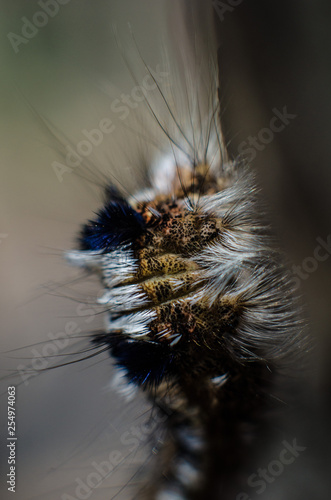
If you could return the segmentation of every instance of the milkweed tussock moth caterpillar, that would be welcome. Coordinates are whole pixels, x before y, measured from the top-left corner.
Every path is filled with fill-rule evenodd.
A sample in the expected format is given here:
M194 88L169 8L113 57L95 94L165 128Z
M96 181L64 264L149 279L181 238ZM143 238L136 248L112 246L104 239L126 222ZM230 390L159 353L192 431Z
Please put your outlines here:
M217 70L212 54L205 60L198 54L195 68L187 67L183 59L177 68L167 63L167 78L160 83L155 81L157 93L146 100L146 110L152 121L139 116L136 132L144 146L144 162L149 168L148 186L129 196L113 186L107 186L105 206L81 229L78 249L66 253L70 263L98 273L105 292L98 301L105 309L106 322L104 331L94 334L92 341L97 348L107 348L120 372L121 388L126 396L133 397L137 389L142 390L164 419L164 445L158 448L150 476L146 473L146 478L137 494L142 498L172 499L229 498L240 490L242 469L269 411L276 406L277 381L280 376L292 374L308 348L304 323L293 280L286 266L284 257L275 244L253 172L241 159L229 160L219 122ZM123 375L127 385L123 390Z

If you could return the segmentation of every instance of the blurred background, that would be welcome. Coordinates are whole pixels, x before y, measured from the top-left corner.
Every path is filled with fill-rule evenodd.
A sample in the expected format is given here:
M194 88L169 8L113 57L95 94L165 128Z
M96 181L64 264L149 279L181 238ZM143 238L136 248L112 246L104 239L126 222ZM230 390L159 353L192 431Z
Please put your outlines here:
M57 5L49 15L37 2L1 0L0 28L1 32L0 133L1 153L0 211L1 301L1 365L4 377L20 369L17 388L18 464L16 499L62 499L65 494L75 496L75 489L96 469L91 463L106 460L112 450L126 457L125 464L90 493L92 499L130 498L130 492L120 490L136 469L130 463L141 462L150 434L143 426L146 405L141 401L126 408L109 386L112 375L107 353L83 362L41 373L41 369L68 360L63 355L86 347L85 338L66 344L67 333L79 337L102 326L101 311L91 307L98 293L98 283L92 279L82 282L80 273L70 268L62 257L63 251L74 247L78 227L100 206L101 194L98 184L102 179L100 168L110 168L117 181L133 193L145 180L127 151L124 163L117 160L130 145L123 144L123 126L109 105L122 94L131 92L135 84L121 54L132 51L132 31L144 58L152 68L162 63L163 45L171 42L185 43L177 29L178 2L143 0L110 0L106 1L70 0ZM232 156L244 151L251 137L259 138L252 163L270 205L278 235L290 259L298 266L312 256L320 238L326 241L331 233L330 214L330 105L331 71L330 6L327 1L281 1L276 4L255 0L230 1L212 2L211 9L217 37L223 129ZM293 425L304 441L307 451L295 474L282 476L273 491L259 496L270 499L328 498L327 470L329 465L330 431L330 306L331 258L327 258L301 281L318 353L300 415ZM95 129L103 118L113 119L115 126L109 141L103 141L88 157L90 169L65 171L59 177L54 169L54 161L62 162L61 144L77 145L84 137L81 131ZM276 110L281 112L285 107L294 118L270 140L260 131L269 127ZM7 452L2 438L0 464L5 472ZM3 430L5 425L6 401L2 396L0 418ZM1 474L2 499L9 497ZM13 379L3 380L3 392ZM207 2L200 1L200 9L207 9ZM182 2L189 12L192 2ZM54 338L64 338L62 343L54 344Z
M19 377L2 380L3 393L11 383L17 384L17 500L58 499L65 495L88 494L81 485L90 473L98 473L92 463L108 460L110 452L120 453L125 463L93 490L93 499L128 498L130 487L121 493L121 488L137 470L131 463L140 461L147 443L151 447L146 403L125 404L110 387L113 374L108 353L81 363L43 372L42 369L74 359L69 355L89 346L85 334L102 327L103 319L98 309L93 307L99 290L98 280L80 279L84 273L71 268L63 257L63 251L76 247L76 237L80 227L102 203L102 193L99 187L102 167L112 171L112 163L120 164L115 178L131 193L140 187L141 179L127 155L123 163L117 157L130 147L129 141L123 145L123 130L129 123L121 124L109 105L124 92L129 94L135 85L118 46L123 44L123 51L132 52L132 31L144 57L152 69L162 63L161 48L166 27L163 3L150 0L137 2L72 0L57 4L56 12L46 18L36 12L45 12L37 2L2 0L1 5L1 31L0 136L1 180L0 184L1 332L1 365L3 377L20 370ZM61 153L61 145L76 145L85 138L81 131L99 128L100 119L114 119L115 129L88 157L89 167L57 174L53 167L55 161L65 163ZM6 435L6 394L1 397L1 498L11 498L6 485L7 462ZM36 33L30 25L34 21L42 25ZM84 338L69 341L67 336Z
M293 0L274 3L252 0L229 5L227 9L213 1L218 36L221 95L224 103L222 122L232 155L253 146L249 153L271 211L275 228L283 248L295 267L295 275L300 274L300 286L305 302L315 348L315 357L300 405L289 428L301 438L307 449L298 469L292 469L290 476L282 475L275 488L275 498L293 499L330 498L330 479L329 481L331 434L330 430L331 392L330 382L331 326L331 261L327 243L331 238L331 167L330 163L331 109L330 89L331 85L331 38L330 34L331 4L324 0L297 2ZM276 113L284 109L292 116L280 132L269 133ZM323 261L316 258L321 243L325 250Z

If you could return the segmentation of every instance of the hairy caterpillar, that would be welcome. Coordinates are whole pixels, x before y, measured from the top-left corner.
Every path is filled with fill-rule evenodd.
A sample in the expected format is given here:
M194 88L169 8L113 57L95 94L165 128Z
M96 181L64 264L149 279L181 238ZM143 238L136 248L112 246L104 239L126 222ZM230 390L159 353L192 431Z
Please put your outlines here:
M288 367L298 363L307 348L301 313L290 276L272 238L253 175L240 160L229 160L219 124L218 84L212 43L210 38L206 60L197 49L196 61L181 58L177 68L168 67L169 78L160 84L147 67L148 73L157 89L157 103L148 98L146 107L158 127L156 132L141 122L149 150L146 161L149 171L149 187L128 197L110 184L107 188L105 206L83 227L79 240L81 249L67 253L70 263L97 272L105 290L99 301L107 310L105 330L93 336L93 344L107 348L120 371L122 391L131 397L136 388L143 389L159 413L165 417L163 444L157 452L153 474L137 494L139 498L175 499L230 498L241 492L243 469L256 443L266 431L266 415L276 408L278 378L287 374Z
M140 277L132 285L113 282L108 284L109 294L102 297L105 309L115 308L115 317L132 305L134 311L149 305L152 310L166 299L175 304L182 300L182 293L196 301L198 312L195 318L190 305L175 318L184 333L174 338L174 325L169 319L169 312L164 312L168 330L153 332L164 335L163 340L148 342L130 337L146 330L146 315L116 319L118 332L96 336L95 341L114 350L115 359L127 369L135 381L151 393L152 398L166 415L172 410L165 426L172 437L166 435L166 450L157 452L156 463L160 460L167 479L153 482L149 495L164 494L183 496L225 496L228 487L236 494L242 490L236 476L241 460L245 461L246 442L241 443L241 434L236 426L242 416L240 408L245 408L244 420L262 421L270 394L274 395L273 387L279 365L287 362L293 366L300 337L300 319L289 293L287 272L269 235L252 176L240 163L227 160L218 125L217 85L204 85L206 93L193 91L187 107L186 89L190 89L190 82L176 83L175 89L166 82L160 87L165 99L159 92L157 109L167 124L166 132L151 130L149 137L155 136L159 148L165 143L168 149L155 162L151 184L154 191L135 193L130 197L108 189L106 206L96 219L86 225L82 234L83 252L70 254L71 260L97 269L100 262L109 253L109 266L125 272L139 264L139 258L129 253L143 251L146 243L139 240L150 234L152 251L169 252L172 258L168 264L158 263L161 269L151 281ZM245 392L249 402L239 400L224 421L216 405L228 405L232 395ZM186 142L179 129L191 114L199 124L195 145L190 121L188 128L191 134ZM275 318L279 319L276 344L263 307L266 300ZM237 321L247 328L252 324L252 317L262 319L258 339L247 330L239 331ZM191 352L184 338L197 333L204 338L203 346L195 337L196 351ZM217 71L209 61L201 77L215 81ZM183 384L183 371L189 372L194 391ZM251 402L251 392L262 394L256 407ZM178 73L187 69L171 69L169 80L173 83ZM216 330L222 338L208 341L209 332ZM228 479L229 486L223 486L219 473L220 468ZM243 432L247 441L256 433L246 428ZM183 264L179 277L167 271L172 267L176 270ZM206 417L216 432L206 433ZM242 273L236 274L237 262L244 262ZM178 206L169 206L174 191ZM172 378L180 381L178 395ZM172 226L172 219L178 220L179 231ZM231 301L219 304L222 294ZM215 406L215 410L205 411L201 406ZM208 314L200 303L207 299ZM146 291L150 293L147 300L156 302L152 305L146 304ZM223 441L224 435L233 437L228 443ZM160 292L161 284L171 295ZM169 384L164 394L161 382ZM213 155L214 151L223 153L223 158ZM220 325L215 326L214 317L220 318ZM220 258L214 258L218 244ZM177 126L171 113L180 119ZM207 117L204 122L194 112ZM228 336L223 340L223 331L226 327ZM142 282L149 290L138 288ZM158 275L166 270L163 281ZM193 324L201 322L201 331ZM136 357L144 362L136 366ZM200 231L205 235L200 245ZM212 399L207 401L211 386ZM243 320L241 314L246 314L247 324ZM198 80L192 79L199 91ZM108 226L107 233L103 232L102 226ZM191 395L200 386L200 393ZM281 304L279 311L272 306ZM237 296L244 296L241 304ZM257 315L250 314L250 306ZM148 101L154 107L152 96ZM95 254L101 250L102 258ZM208 276L198 276L202 271ZM202 106L197 110L196 101ZM144 330L137 332L137 325ZM276 283L281 285L278 293ZM183 257L185 262L177 262Z

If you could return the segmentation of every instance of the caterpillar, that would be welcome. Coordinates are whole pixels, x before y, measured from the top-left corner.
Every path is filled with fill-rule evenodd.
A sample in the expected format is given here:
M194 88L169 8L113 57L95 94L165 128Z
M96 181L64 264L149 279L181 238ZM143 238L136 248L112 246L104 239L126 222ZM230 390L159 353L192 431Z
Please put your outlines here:
M134 55L139 64L127 62L136 85L141 71L153 92L146 92L146 85L136 96L144 101L145 111L135 111L128 102L137 144L131 155L138 171L148 169L144 187L128 194L126 187L116 182L111 172L105 186L104 205L82 225L76 248L65 253L69 263L97 276L104 291L98 300L105 319L105 328L91 334L91 352L109 352L117 373L112 384L128 399L143 396L152 406L152 414L159 427L148 464L137 471L138 484L133 498L157 499L246 498L247 482L255 460L284 406L283 401L291 401L286 385L303 366L309 344L296 287L272 230L256 177L243 157L230 158L220 124L221 115L215 41L211 34L199 33L203 21L201 11L207 9L207 31L212 31L211 10L199 4L199 14L193 10L193 24L186 24L189 10L179 15L171 30L183 44L176 54L177 62L166 56L162 71L157 73L149 68L134 41ZM106 490L104 496L111 499L112 494Z
M141 127L147 143L148 187L128 196L113 185L106 186L104 206L81 229L78 249L66 253L71 264L85 268L99 276L104 290L98 302L106 309L105 329L92 335L92 344L107 349L118 371L117 382L120 391L132 398L137 390L143 391L159 416L164 417L162 445L157 449L150 475L143 479L137 498L165 500L169 499L235 498L244 486L241 476L254 447L265 436L270 412L278 412L277 384L302 358L307 349L305 327L295 288L282 253L277 249L254 175L242 158L229 159L219 121L220 116L215 48L211 36L207 42L208 52L205 59L196 47L195 60L180 58L177 67L167 66L167 78L160 83L142 60L145 69L156 90L156 99L147 98L146 107L157 129L150 129L142 119Z

